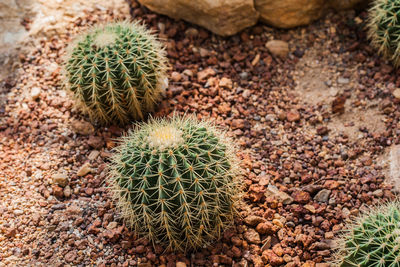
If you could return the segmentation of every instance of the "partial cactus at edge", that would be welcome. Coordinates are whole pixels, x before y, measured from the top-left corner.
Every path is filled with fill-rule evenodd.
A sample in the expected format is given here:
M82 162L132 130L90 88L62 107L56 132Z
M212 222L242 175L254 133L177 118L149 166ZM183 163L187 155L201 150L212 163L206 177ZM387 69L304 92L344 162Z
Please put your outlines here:
M142 25L137 22L130 23L126 22L115 22L92 28L81 36L68 47L68 52L65 61L65 71L67 88L71 91L81 107L88 113L92 120L105 124L115 123L124 124L131 120L142 119L147 112L152 112L160 97L160 93L167 86L166 69L166 60L165 53L161 45L151 33Z
M400 203L399 201L376 207L361 216L348 226L345 233L338 239L337 246L336 262L337 266L346 267L370 267L374 266L379 267L400 267Z
M392 61L397 68L400 64L400 0L375 0L369 14L369 30L368 34L373 46L378 50L378 52Z
M139 124L140 128L124 137L112 160L109 182L113 189L115 200L123 218L128 226L132 227L141 236L145 236L155 244L159 244L172 250L183 251L199 248L220 237L225 228L231 224L236 213L235 205L240 193L238 183L239 165L232 145L224 134L208 122L195 120L195 118L174 116L170 119L152 120L152 122Z

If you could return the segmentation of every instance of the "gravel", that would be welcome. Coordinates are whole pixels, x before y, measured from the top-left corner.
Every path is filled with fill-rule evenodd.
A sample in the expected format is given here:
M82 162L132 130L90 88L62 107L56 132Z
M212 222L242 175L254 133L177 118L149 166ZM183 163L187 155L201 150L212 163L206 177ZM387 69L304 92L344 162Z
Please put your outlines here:
M394 197L392 186L385 181L385 167L378 163L386 148L400 143L398 125L400 118L399 100L395 89L400 86L399 74L368 45L363 27L367 13L350 12L329 15L326 19L298 29L282 31L259 25L228 38L217 37L201 28L154 14L133 1L131 15L115 13L111 10L95 8L80 18L70 21L65 33L35 40L38 45L20 56L22 65L14 80L0 81L6 96L0 117L0 266L26 265L75 266L259 266L322 266L330 260L332 240L342 228L345 220L374 204ZM130 127L100 127L89 123L62 91L61 60L71 36L90 25L118 18L123 19L132 16L143 20L154 30L160 30L159 36L165 43L173 74L164 99L154 116L159 117L179 113L196 113L199 118L211 117L236 140L244 172L243 184L245 192L234 227L225 231L221 239L193 253L177 254L151 244L126 227L117 215L106 183L107 163L116 139ZM295 89L300 74L296 66L302 60L315 70L321 65L330 67L330 76L316 85L328 80L347 98L344 114L333 114L331 104L309 103ZM349 112L358 116L365 113L360 107L380 113L385 128L355 127L356 139L328 123L341 123L341 118ZM272 39L285 41L290 48L287 57L274 57L265 46ZM40 87L40 97L31 97L32 86ZM53 176L58 173L67 173L67 181ZM338 126L351 127L352 121L346 121Z

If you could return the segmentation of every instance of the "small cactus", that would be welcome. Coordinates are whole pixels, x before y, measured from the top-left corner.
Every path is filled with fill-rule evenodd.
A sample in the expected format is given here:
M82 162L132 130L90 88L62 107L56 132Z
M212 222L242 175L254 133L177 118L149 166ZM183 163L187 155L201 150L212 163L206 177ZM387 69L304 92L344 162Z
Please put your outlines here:
M381 54L392 61L397 68L400 64L400 0L375 0L369 14L369 25L368 23L369 30L368 34L372 44L378 51Z
M188 116L184 117L176 116L170 119L155 120L138 125L139 129L122 138L120 146L116 150L112 160L109 182L113 190L117 205L126 224L134 229L139 235L147 237L152 242L177 251L184 251L199 248L218 238L225 228L231 224L236 213L235 204L238 197L239 189L237 182L239 172L237 160L232 145L221 131L217 130L211 123L197 120Z
M160 98L160 94L166 86L166 62L165 53L160 44L152 34L142 25L137 22L132 23L124 22L116 22L93 28L79 37L69 46L65 64L65 71L67 88L71 91L81 107L88 113L92 120L105 124L115 123L124 124L130 120L142 119L146 113L152 111Z
M372 266L383 267L400 267L400 202L394 202L388 204L376 207L361 216L348 226L346 230L337 243L338 247L337 249L336 260L337 265L343 267L368 267Z

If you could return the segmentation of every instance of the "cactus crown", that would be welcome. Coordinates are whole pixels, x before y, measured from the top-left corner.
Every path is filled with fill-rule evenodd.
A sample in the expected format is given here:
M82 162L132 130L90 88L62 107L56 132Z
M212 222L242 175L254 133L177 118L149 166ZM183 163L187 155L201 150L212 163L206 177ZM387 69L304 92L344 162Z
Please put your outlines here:
M123 124L132 119L142 119L146 112L152 111L160 98L160 94L166 85L166 59L161 45L149 31L142 25L138 23L118 22L95 27L85 33L69 46L65 66L65 70L67 86L77 100L79 105L90 115L91 119L104 124L115 123Z
M357 266L361 267L378 266L384 267L387 266L400 266L400 202L395 202L379 206L364 214L350 224L347 230L337 242L338 247L336 257L336 262L339 266L346 267Z
M128 226L133 227L140 235L145 236L154 243L160 244L174 250L184 251L198 248L219 237L225 227L231 224L236 213L235 204L238 197L239 189L237 182L238 176L238 163L232 146L223 133L207 122L188 117L180 117L176 116L167 120L153 120L147 124L140 124L139 130L130 133L124 137L113 158L110 172L109 181L113 189L117 205Z
M369 14L369 30L368 34L372 44L381 54L393 61L394 64L397 68L400 64L400 0L375 0Z

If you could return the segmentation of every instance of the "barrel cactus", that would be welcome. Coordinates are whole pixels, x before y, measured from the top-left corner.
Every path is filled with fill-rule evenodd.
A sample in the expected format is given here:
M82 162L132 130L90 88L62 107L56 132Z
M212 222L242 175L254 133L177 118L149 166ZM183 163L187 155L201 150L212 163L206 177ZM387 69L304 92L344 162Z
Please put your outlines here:
M187 116L181 117L175 116L169 119L153 119L148 123L140 123L137 130L129 133L121 139L121 143L115 152L110 168L109 183L112 189L116 203L122 217L128 226L132 228L141 236L145 236L155 244L161 245L166 248L178 251L185 251L199 248L218 238L225 228L231 224L236 213L235 205L239 195L238 177L240 173L236 156L232 145L224 134L209 122L201 121Z
M361 216L352 223L350 225L347 230L339 240L338 245L337 264L342 267L352 267L350 266L365 267L373 266L382 267L400 267L400 202L394 202L381 206L377 207L366 213Z
M371 40L372 44L378 51L380 53L391 60L397 68L400 64L400 0L375 0L369 14L369 37Z
M161 92L166 86L167 81L166 74L166 60L165 53L161 45L145 26L135 22L131 23L125 22L115 22L99 26L95 26L80 36L68 47L65 62L66 85L76 99L78 104L88 113L92 120L105 124L115 123L124 124L129 121L143 118L147 112L152 111L160 98Z

